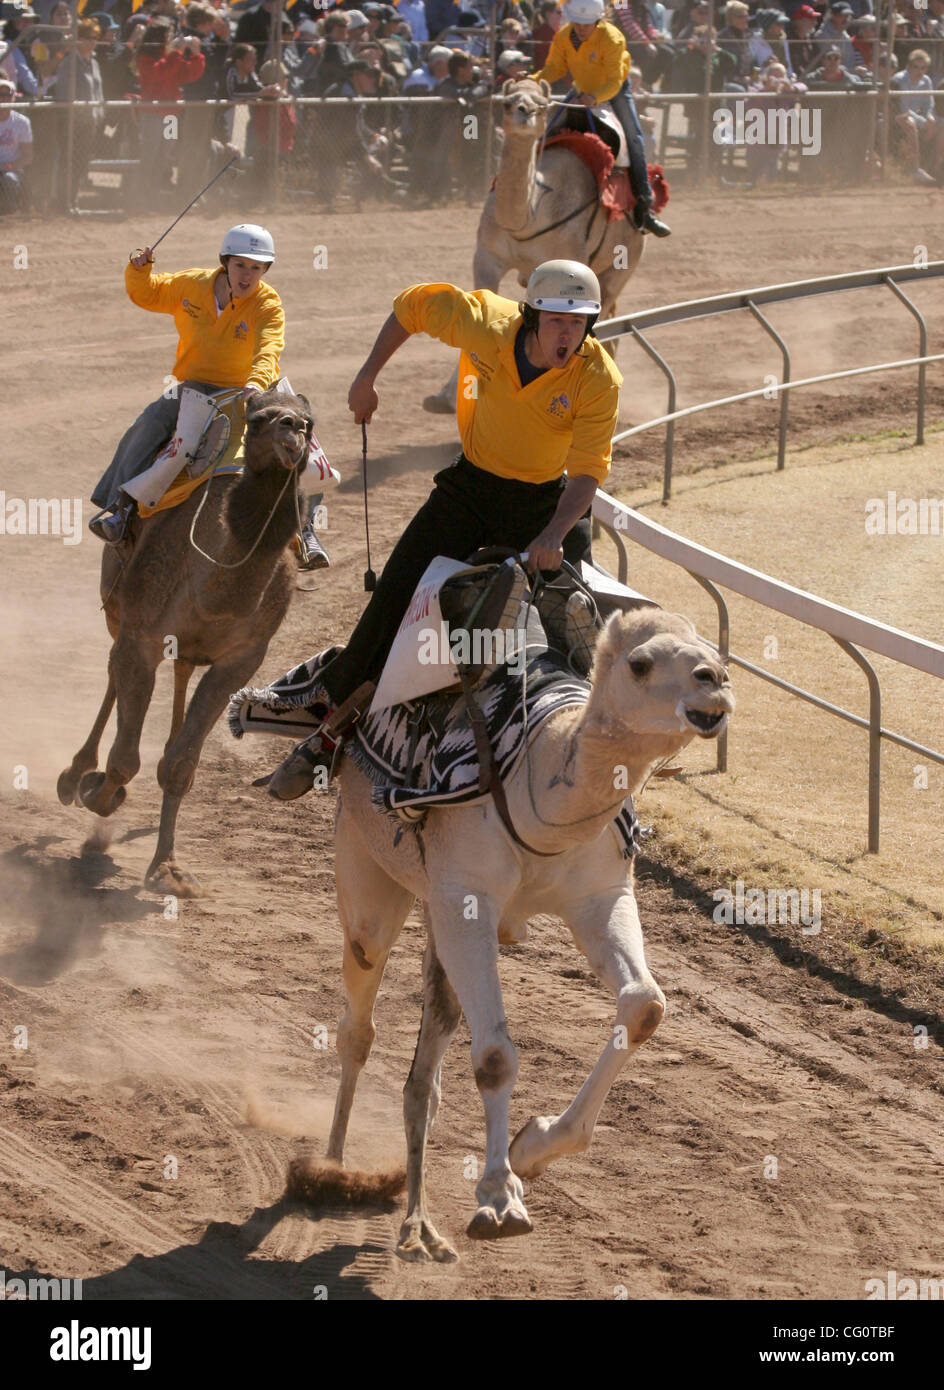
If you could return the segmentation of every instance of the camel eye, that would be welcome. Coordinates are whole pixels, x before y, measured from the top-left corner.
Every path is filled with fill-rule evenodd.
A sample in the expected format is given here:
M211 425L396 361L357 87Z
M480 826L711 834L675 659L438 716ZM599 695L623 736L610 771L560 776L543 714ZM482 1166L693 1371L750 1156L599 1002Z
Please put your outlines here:
M629 665L633 675L640 679L644 677L651 671L653 664L652 659L640 658L630 659Z

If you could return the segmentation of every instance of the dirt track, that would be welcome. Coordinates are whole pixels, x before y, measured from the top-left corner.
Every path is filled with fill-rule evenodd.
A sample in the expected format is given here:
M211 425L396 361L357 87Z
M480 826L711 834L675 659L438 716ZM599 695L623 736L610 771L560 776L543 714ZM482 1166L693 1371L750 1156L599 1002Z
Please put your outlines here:
M1 767L26 766L30 790L2 793L0 1032L28 1027L28 1051L8 1049L0 1066L0 1258L8 1276L36 1271L86 1279L85 1296L309 1298L318 1284L332 1297L609 1298L620 1285L633 1297L862 1297L869 1276L944 1274L940 978L852 955L842 943L715 925L704 897L655 861L641 860L639 898L651 965L669 1000L666 1021L614 1086L590 1153L563 1161L527 1190L534 1235L495 1246L472 1245L461 1233L474 1205L467 1156L482 1157L485 1131L463 1034L448 1056L429 1172L434 1212L463 1255L458 1267L402 1267L391 1252L401 1211L308 1213L280 1202L285 1168L299 1138L322 1145L338 1072L332 1041L341 1006L327 799L278 807L247 785L279 757L284 744L237 745L217 728L180 821L181 861L201 877L211 896L165 920L163 902L138 886L152 850L159 800L152 773L169 716L169 672L162 671L143 746L144 765L107 848L81 850L90 817L55 801L55 776L84 737L101 695L107 641L96 603L97 542L3 536L3 617L15 660L4 663ZM173 357L166 323L133 311L120 290L121 265L138 229L83 225L23 229L30 270L3 273L3 296L30 334L7 362L7 496L87 495L119 432L157 391ZM285 370L316 402L320 438L348 481L330 501L328 543L335 565L317 591L299 595L263 669L268 678L344 633L359 609L364 565L355 435L344 414L346 386L397 288L418 278L466 278L476 214L278 221L278 285L290 320ZM644 259L631 302L649 305L736 287L909 260L917 243L939 257L940 195L908 194L893 208L876 198L673 204L676 237ZM527 946L504 953L503 978L511 1034L522 1055L512 1123L561 1109L587 1074L611 1024L611 1006L558 923L540 920ZM383 377L382 414L372 432L375 568L452 449L450 423L418 414L418 399L449 370L448 354L426 340L409 345ZM378 1039L353 1111L349 1161L370 1166L402 1155L400 1096L418 1025L421 928L413 918L392 957L378 1008ZM793 373L915 351L911 321L827 301L816 307L821 330ZM744 370L776 370L751 337L722 359L687 332L677 339L689 393L746 389ZM823 419L906 429L910 384L892 379L820 399ZM225 222L187 219L168 246L164 268L204 263ZM662 406L660 386L627 373L627 416L636 420ZM694 465L732 447L732 426L718 424L689 439ZM740 423L735 447L762 449L770 436ZM307 270L317 243L329 246L329 271ZM68 229L72 275L62 275L61 244ZM915 1047L915 1024L931 1028L928 1049ZM164 1177L165 1156L177 1158L179 1177ZM778 1177L764 1177L766 1156L777 1157ZM321 1025L333 1047L312 1046Z

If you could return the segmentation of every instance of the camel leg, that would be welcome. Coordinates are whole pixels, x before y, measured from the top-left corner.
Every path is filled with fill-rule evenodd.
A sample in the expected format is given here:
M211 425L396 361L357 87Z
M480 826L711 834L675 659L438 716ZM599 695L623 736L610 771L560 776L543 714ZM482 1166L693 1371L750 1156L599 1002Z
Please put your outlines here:
M397 1252L403 1260L450 1262L459 1259L455 1249L436 1229L429 1218L425 1178L426 1145L440 1102L442 1060L461 1017L459 1003L436 955L434 943L429 935L424 960L424 997L421 1027L410 1073L404 1089L404 1118L407 1137L408 1210L401 1228Z
M160 649L146 650L135 639L119 637L113 646L109 661L110 683L115 685L117 705L117 729L115 739L109 752L105 772L87 772L80 779L78 793L81 803L88 809L101 816L109 816L119 808L126 796L126 784L133 779L140 767L139 743L144 720L152 695Z
M191 787L205 740L224 709L232 691L239 688L258 667L265 655L264 648L237 660L210 666L199 681L177 736L168 744L162 761L163 797L157 845L154 856L145 876L145 884L154 891L185 897L198 897L201 891L197 879L180 868L175 859L175 841L176 823L181 801ZM175 709L178 695L177 674L175 670Z
M351 817L342 812L337 823L335 867L339 912L344 931L343 974L347 1005L337 1031L337 1048L341 1062L341 1075L326 1155L329 1160L343 1163L343 1152L352 1104L360 1073L366 1063L376 1034L372 1011L388 957L413 904L414 896L391 878L373 860Z
M174 690L171 726L164 750L164 754L158 763L157 774L158 785L163 788L165 760L168 750L180 732L185 715L188 684L195 668L193 664L177 658L174 663Z
M466 1231L471 1238L486 1239L529 1233L532 1227L523 1203L523 1186L509 1163L508 1140L509 1103L518 1067L517 1052L508 1035L498 972L497 926L501 913L484 892L467 894L436 889L430 896L430 918L435 948L470 1026L472 1066L486 1117L486 1167L475 1191L479 1206ZM475 902L475 918L470 921L464 905Z
M85 773L96 768L100 740L115 702L116 688L110 664L109 665L108 685L103 701L88 738L75 755L69 768L61 773L57 783L57 794L61 803L68 806L76 802L79 784Z
M610 1088L631 1053L655 1031L664 1013L665 997L646 966L641 926L630 883L622 887L587 897L562 909L562 915L598 977L615 991L617 1005L616 1018L612 1032L595 1067L570 1106L561 1116L532 1117L515 1137L510 1150L511 1164L519 1177L537 1177L555 1158L589 1148L597 1117Z

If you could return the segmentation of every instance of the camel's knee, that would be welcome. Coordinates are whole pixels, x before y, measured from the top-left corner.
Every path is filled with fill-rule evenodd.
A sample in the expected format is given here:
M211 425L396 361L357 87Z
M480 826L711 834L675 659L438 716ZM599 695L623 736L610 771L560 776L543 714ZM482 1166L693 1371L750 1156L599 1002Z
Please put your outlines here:
M635 986L620 994L617 1009L617 1023L625 1029L628 1045L632 1047L638 1046L652 1035L662 1020L665 1010L665 996L658 986L653 982L645 986Z
M337 1050L343 1062L349 1062L361 1067L366 1064L376 1035L376 1029L372 1021L354 1023L345 1018L339 1023L336 1042Z
M504 1031L496 1033L483 1044L473 1047L472 1060L476 1084L480 1092L489 1092L511 1087L514 1083L518 1068L518 1058L517 1051Z
M170 796L182 797L190 791L195 777L197 764L192 758L170 758L165 755L159 764L158 781L163 791Z

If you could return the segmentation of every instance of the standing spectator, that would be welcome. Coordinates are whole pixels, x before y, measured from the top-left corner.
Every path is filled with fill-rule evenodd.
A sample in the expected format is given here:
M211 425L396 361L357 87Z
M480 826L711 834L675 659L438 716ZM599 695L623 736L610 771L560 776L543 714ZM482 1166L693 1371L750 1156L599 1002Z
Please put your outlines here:
M614 24L623 34L631 60L640 68L645 86L651 88L661 79L664 88L666 79L671 72L674 59L673 50L663 39L652 20L647 0L616 0L613 9Z
M813 36L819 17L816 10L810 4L802 4L798 9L794 10L791 24L788 29L788 37L795 70L800 77L813 68L819 65L822 51L820 45Z
M770 62L782 63L791 79L796 77L791 58L788 42L785 36L788 17L779 10L765 9L757 12L755 16L757 31L750 39L748 49L753 66L759 74Z
M141 155L139 197L146 206L147 194L154 188L160 189L163 181L168 181L180 147L180 108L174 105L150 105L146 107L142 103L166 103L182 101L182 88L200 79L205 71L206 63L199 38L195 36L175 39L171 20L165 17L153 20L144 33L138 51L137 63L142 106L139 112ZM176 117L176 124L164 124L167 116Z
M930 75L935 88L940 88L944 83L944 0L928 0L928 19L927 23L928 37L930 41L931 63Z
M539 23L535 26L532 32L534 43L532 60L535 70L546 65L548 51L555 35L561 25L561 14L557 0L541 0L538 10Z
M830 7L815 37L820 46L820 50L824 61L828 49L835 48L839 50L841 65L851 73L858 64L858 57L848 30L848 25L852 15L851 5L845 0L836 0Z
M866 15L852 21L851 27L853 46L858 56L856 70L859 75L872 74L878 47L877 30L877 23L873 15Z
M428 42L430 37L428 27L424 0L399 0L397 7L398 16L409 24L412 38L414 42L419 44Z
M736 63L736 76L734 80L740 89L745 89L753 67L750 45L752 37L749 20L749 6L741 0L729 0L724 9L725 24L718 34L717 41L718 47L731 55Z
M56 190L54 196L60 211L69 211L75 207L78 189L86 174L104 123L103 90L100 68L94 54L101 32L96 21L80 20L74 45L59 65L51 92L54 101L67 103L73 100L90 104L72 111L73 128L72 167L67 169L68 147L68 120L70 113L64 110L59 112L59 145L56 161Z
M0 55L0 69L6 76L23 93L31 97L37 95L39 88L38 80L25 55L19 47L14 47L16 20L8 20L4 28L5 41L0 47L3 51Z
M820 112L822 139L822 154L818 159L813 157L801 160L801 172L813 173L818 168L827 179L841 183L858 183L864 175L869 133L867 103L860 103L856 94L865 89L865 84L843 65L839 47L832 47L824 53L822 66L807 74L806 81L811 91L844 91L848 93L848 101L830 100L821 108L811 108Z
M479 146L483 146L483 156L485 140L462 140L462 120L466 108L488 94L488 87L480 81L479 70L470 54L456 50L449 59L447 75L434 89L435 96L454 98L455 104L442 108L439 118L437 136L428 153L427 172L427 184L432 202L449 202L452 164L457 155L467 154L469 158L460 165L460 180L471 175L469 166Z
M677 51L672 77L673 89L678 92L701 93L705 91L707 73L712 93L726 90L733 80L737 70L735 60L729 52L716 46L716 32L707 26L700 26L684 47ZM702 175L705 144L705 123L711 124L711 113L705 111L702 103L696 103L686 107L689 146L688 167L696 178ZM721 148L714 140L707 139L709 168L703 173L710 174L720 173L719 163Z
M71 12L66 0L57 0L47 19L47 31L31 45L31 60L34 66L40 86L39 95L46 96L54 80L57 69L69 48L66 33L71 27ZM48 33L48 28L54 26L64 31L61 42Z
M922 49L915 49L908 56L906 67L891 79L891 88L898 94L898 111L894 119L896 128L904 139L907 163L916 184L944 184L944 121L938 120L935 113L932 83L929 73L930 55Z
M226 143L232 143L235 118L235 105L245 103L265 96L270 97L277 95L278 89L268 88L264 86L256 72L256 48L250 43L235 43L231 49L230 62L226 71L223 95L228 102L233 103L224 110L224 131ZM247 133L246 154L252 154L251 125Z
M192 3L187 6L180 36L198 40L204 60L204 71L200 77L186 85L183 95L187 104L181 112L181 156L179 177L187 187L200 188L205 182L214 137L222 138L223 130L221 108L210 103L221 98L230 36L230 23L208 4Z
M755 93L774 94L760 99L750 95L745 102L745 111L759 110L766 124L768 111L773 110L791 111L796 106L796 97L806 91L805 85L791 80L784 65L775 61L768 63L751 89ZM745 156L748 177L753 186L776 179L780 156L787 148L786 143L771 143L768 135L768 140L761 144L746 144Z
M459 22L459 17L462 7L457 0L424 0L426 13L428 34L431 40L437 40L448 28L456 26Z
M266 52L269 42L271 26L271 17L277 6L277 0L262 0L261 4L243 12L238 22L234 37L235 41L240 44L251 43L256 51L257 62L260 66L266 59Z
M279 157L293 150L297 123L297 114L288 94L288 69L276 60L269 59L262 67L259 75L265 91L278 94L254 103L249 111L254 153L253 171L256 196L265 196L273 187L276 173L273 157L273 138L277 139ZM273 125L277 120L278 136L274 136Z
M9 80L3 79L0 83L0 214L20 210L24 200L23 173L33 161L33 142L31 122L23 113L10 109L15 96L15 88Z

